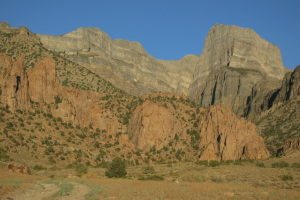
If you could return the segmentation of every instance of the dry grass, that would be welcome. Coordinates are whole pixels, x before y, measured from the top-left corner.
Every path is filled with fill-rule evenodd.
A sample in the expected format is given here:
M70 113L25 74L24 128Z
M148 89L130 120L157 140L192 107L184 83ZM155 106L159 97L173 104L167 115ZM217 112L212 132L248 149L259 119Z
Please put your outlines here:
M274 200L291 199L300 199L300 168L287 167L283 168L271 168L272 163L282 161L289 163L293 163L299 161L300 153L283 158L271 159L265 161L261 161L266 167L258 167L255 162L243 162L239 165L229 164L225 164L214 167L201 166L191 162L170 164L154 164L151 174L164 177L164 181L138 180L139 176L145 176L145 166L131 167L127 169L129 176L125 179L109 179L104 176L104 169L94 168L90 168L88 174L84 175L80 178L76 177L76 173L70 169L56 170L42 170L35 173L41 174L38 176L28 176L11 174L2 172L0 177L4 180L14 183L9 187L4 188L2 181L1 188L2 195L4 190L6 193L21 189L20 184L23 188L25 184L32 184L32 182L51 177L60 177L59 179L65 182L82 184L89 189L85 195L87 200L89 196L93 196L93 199L119 199L123 200L144 199L161 199L165 200L170 199L174 200L181 199L270 199ZM287 179L281 177L288 177ZM41 176L47 174L47 176Z

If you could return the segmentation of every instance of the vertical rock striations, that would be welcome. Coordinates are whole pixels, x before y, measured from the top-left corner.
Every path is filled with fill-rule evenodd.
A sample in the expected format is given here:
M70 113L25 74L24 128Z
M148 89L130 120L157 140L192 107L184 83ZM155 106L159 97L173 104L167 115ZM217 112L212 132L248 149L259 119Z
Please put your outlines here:
M262 38L251 29L236 27L238 26L216 25L209 32L205 40L205 44L201 58L195 70L193 82L191 83L189 95L202 106L219 105L225 106L230 108L239 116L247 116L257 114L256 103L264 98L261 94L257 95L253 92L257 92L255 85L264 80L274 82L278 82L288 70L283 67L279 49ZM273 86L268 88L271 90L276 89L278 83ZM252 101L255 97L256 101Z
M216 106L212 106L205 111L204 116L200 123L200 140L199 144L201 151L199 156L201 160L228 160L251 159L265 159L269 157L269 153L264 144L263 138L258 135L256 131L256 127L254 124L243 119L239 119L228 109Z
M156 59L149 55L138 42L131 42L126 40L118 39L113 40L105 33L97 28L80 28L76 30L61 36L38 35L42 43L48 48L61 53L73 61L83 65L103 78L111 82L116 86L124 90L129 93L136 95L160 91L163 92L171 92L187 94L188 88L192 78L193 70L200 56L193 55L187 56L179 61L165 61Z

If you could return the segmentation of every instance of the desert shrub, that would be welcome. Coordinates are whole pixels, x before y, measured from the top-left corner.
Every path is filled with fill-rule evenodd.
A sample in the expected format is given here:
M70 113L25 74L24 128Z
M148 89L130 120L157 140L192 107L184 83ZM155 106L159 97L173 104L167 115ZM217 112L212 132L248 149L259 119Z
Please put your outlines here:
M155 172L155 170L153 166L148 166L144 168L143 173L146 174L154 174Z
M55 104L63 103L62 102L62 98L58 96L55 96Z
M224 181L225 180L221 177L212 176L211 179L212 182L219 183Z
M195 164L203 166L208 166L208 161L206 160L198 160L200 161L196 161Z
M11 160L9 156L7 155L5 150L1 148L0 149L0 160L3 161L10 161Z
M56 162L54 158L53 157L49 157L48 160L50 164L55 164Z
M264 163L262 162L256 162L255 166L256 165L258 167L265 167Z
M292 163L291 167L296 168L300 168L300 163Z
M126 170L125 161L118 157L117 157L113 159L106 172L105 173L106 176L110 178L115 177L119 178L121 177L125 177L127 173Z
M220 162L213 160L210 161L208 166L212 167L216 167L216 166L220 165Z
M207 179L203 176L195 175L188 175L181 177L182 179L182 181L193 182L205 182L206 180Z
M196 161L195 164L203 166L214 167L215 167L221 164L219 161L213 160L210 161L204 160L200 161Z
M33 171L34 170L38 171L48 169L45 167L40 165L36 165L33 167Z
M159 181L164 180L164 177L163 176L155 175L149 175L151 176L139 177L139 180L154 180Z
M84 165L82 164L79 164L75 165L75 170L78 175L82 175L87 173L88 172L88 168Z
M225 165L229 165L233 163L235 161L231 160L227 160L223 161L219 164Z
M272 168L280 168L289 167L289 163L288 163L284 161L282 161L278 162L272 163L271 167L272 165Z
M281 180L286 181L293 181L293 176L291 175L283 175L278 177L282 178L281 179Z

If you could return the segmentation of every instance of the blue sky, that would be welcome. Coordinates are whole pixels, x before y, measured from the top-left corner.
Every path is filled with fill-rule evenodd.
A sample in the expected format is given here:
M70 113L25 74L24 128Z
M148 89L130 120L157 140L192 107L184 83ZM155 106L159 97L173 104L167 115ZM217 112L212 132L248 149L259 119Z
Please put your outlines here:
M156 58L165 59L179 59L187 54L200 54L203 48L205 36L210 28L216 24L226 24L252 28L264 38L276 45L281 49L285 66L292 68L300 64L300 0L81 0L0 0L0 21L7 21L13 26L18 26L23 25L29 28L35 33L50 34L63 34L71 31L79 27L97 27L109 34L113 38L121 38L140 42L148 52Z

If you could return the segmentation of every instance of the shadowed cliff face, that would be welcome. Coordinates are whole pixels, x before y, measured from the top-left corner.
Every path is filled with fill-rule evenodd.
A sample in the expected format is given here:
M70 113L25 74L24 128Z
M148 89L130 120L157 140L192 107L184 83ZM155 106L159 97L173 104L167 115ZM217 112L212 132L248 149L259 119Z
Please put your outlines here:
M254 120L258 127L258 128L265 140L268 148L272 154L278 156L282 155L286 155L300 150L299 140L300 136L300 69L300 65L294 71L286 74L282 82L280 87L276 90L270 93L269 98L266 98L266 102L269 102L269 109L262 113L259 117Z
M283 67L281 59L280 50L275 46L263 39L251 29L241 28L236 26L216 25L209 32L205 41L205 45L200 61L195 69L194 78L190 86L189 96L202 106L219 105L231 108L237 115L251 118L261 112L259 108L268 92L277 89L283 76L288 70ZM264 81L272 83L266 87L260 83ZM263 93L257 90L258 85L262 86Z
M108 35L96 28L80 28L70 33L60 36L38 35L42 43L49 49L59 52L74 61L83 65L105 79L111 81L113 84L131 94L137 95L160 91L187 95L202 106L218 105L230 107L234 112L240 116L251 117L256 115L258 111L256 102L263 101L261 98L253 101L253 90L255 90L255 85L259 84L261 80L268 80L272 82L279 81L288 70L283 67L279 48L275 46L263 39L251 29L236 27L238 26L216 25L208 32L202 54L200 56L190 55L176 61L167 61L155 59L145 51L139 43L122 40L111 40ZM267 89L274 90L277 86L275 83L274 87Z

